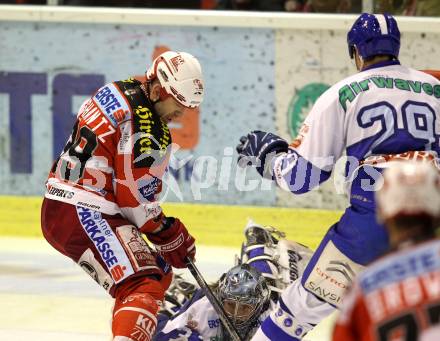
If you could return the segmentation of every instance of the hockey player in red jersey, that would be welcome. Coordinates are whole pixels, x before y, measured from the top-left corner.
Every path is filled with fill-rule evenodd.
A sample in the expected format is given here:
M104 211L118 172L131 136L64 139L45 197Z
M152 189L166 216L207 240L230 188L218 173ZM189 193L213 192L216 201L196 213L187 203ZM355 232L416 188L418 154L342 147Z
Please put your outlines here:
M440 241L435 238L440 212L440 180L438 169L429 163L411 162L401 162L394 165L384 172L384 182L382 188L376 193L378 218L384 222L390 237L391 252L368 266L357 278L344 299L340 315L333 333L333 341L440 340L440 331L435 327L439 325L440 299Z
M179 219L165 216L159 204L159 197L162 187L162 178L168 166L172 142L167 124L187 111L200 105L204 94L202 71L198 60L188 53L168 51L157 57L147 71L145 83L131 78L106 84L81 106L71 135L63 151L52 167L46 185L47 189L42 207L42 228L44 236L53 247L76 262L115 299L112 323L113 340L150 341L156 327L156 314L171 277L169 265L179 268L185 267L185 257L195 257L195 241ZM156 251L152 251L144 239L143 234L155 247Z

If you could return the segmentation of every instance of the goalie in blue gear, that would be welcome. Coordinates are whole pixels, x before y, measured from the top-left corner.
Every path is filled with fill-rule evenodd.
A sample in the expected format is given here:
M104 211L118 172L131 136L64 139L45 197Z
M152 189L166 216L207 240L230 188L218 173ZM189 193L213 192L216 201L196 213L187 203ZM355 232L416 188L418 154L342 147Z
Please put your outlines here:
M247 264L238 264L222 276L216 285L212 288L230 320L234 324L242 340L249 340L266 316L270 303L270 291L262 274L255 268ZM179 311L164 324L160 322L161 331L155 336L154 341L189 340L197 340L197 338L207 340L230 340L231 338L219 319L217 314L206 296L199 290L183 305Z
M345 154L348 160L345 167L350 203L340 220L328 230L301 277L286 288L278 301L277 307L264 322L252 340L301 340L311 329L340 305L343 296L353 277L366 265L385 252L388 247L388 238L384 227L376 221L375 212L374 186L389 161L401 159L423 159L430 162L438 158L440 99L440 82L430 75L401 65L399 61L400 33L396 20L389 14L372 14L362 13L354 23L347 35L349 56L354 59L358 73L337 83L327 90L316 102L304 122L298 137L290 144L275 134L262 131L253 131L241 138L237 148L240 166L254 165L261 176L274 180L280 188L295 194L308 192L329 178L337 161Z
M238 260L238 264L225 273L213 287L214 292L243 340L250 340L263 320L267 317L270 308L274 306L281 291L301 274L312 254L310 249L300 244L284 239L284 233L279 231L272 227L258 225L250 221L245 230L246 242L242 244L241 254ZM206 340L226 340L230 339L217 314L202 289L194 290L190 283L183 284L183 279L176 276L165 296L166 300L163 308L159 315L158 333L153 340L158 341L185 340L197 340L196 337Z

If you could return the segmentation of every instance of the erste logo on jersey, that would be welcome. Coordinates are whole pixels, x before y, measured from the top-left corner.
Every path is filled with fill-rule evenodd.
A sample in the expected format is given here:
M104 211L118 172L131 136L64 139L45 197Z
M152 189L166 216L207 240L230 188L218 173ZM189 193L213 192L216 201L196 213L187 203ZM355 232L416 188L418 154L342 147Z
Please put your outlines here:
M123 249L119 241L113 232L111 228L105 219L103 219L100 213L80 206L76 206L78 217L83 228L99 252L104 263L109 270L116 284L118 283L130 275L134 273L132 266Z
M424 274L440 269L440 260L438 256L440 253L440 242L433 245L429 244L414 250L410 253L406 255L403 254L398 257L396 256L390 256L377 263L376 265L364 271L359 277L360 286L363 290L367 294L375 290L378 290L393 283Z
M114 84L107 84L97 92L93 98L95 102L99 108L106 116L115 128L121 122L122 122L128 118L130 110L127 103L123 97Z

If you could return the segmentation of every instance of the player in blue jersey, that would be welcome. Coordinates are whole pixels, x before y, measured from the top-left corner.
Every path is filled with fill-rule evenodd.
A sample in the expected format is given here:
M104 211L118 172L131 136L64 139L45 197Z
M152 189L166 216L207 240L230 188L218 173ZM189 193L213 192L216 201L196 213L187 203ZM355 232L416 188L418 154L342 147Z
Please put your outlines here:
M301 340L311 329L340 305L343 294L355 275L366 265L383 253L388 248L388 238L384 227L375 220L374 182L382 176L380 171L392 159L436 159L439 146L440 82L430 75L401 65L399 61L400 34L396 20L390 15L375 15L363 13L354 23L347 36L349 54L354 60L359 73L338 82L329 89L317 100L306 119L296 140L291 144L274 134L261 131L253 131L242 137L237 148L240 166L252 164L262 176L274 180L279 187L296 194L308 192L329 178L337 160L346 152L347 158L346 172L350 204L339 221L329 229L301 277L286 289L278 302L278 306L264 322L253 339Z

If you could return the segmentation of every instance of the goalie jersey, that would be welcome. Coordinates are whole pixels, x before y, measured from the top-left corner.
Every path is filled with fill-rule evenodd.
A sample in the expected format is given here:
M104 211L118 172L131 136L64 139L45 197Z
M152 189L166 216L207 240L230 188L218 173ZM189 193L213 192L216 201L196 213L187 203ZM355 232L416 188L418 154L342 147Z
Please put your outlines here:
M113 215L121 214L144 232L150 232L148 221L160 214L161 209L157 202L162 184L162 177L167 167L171 142L170 132L166 124L162 122L145 95L141 83L133 79L106 84L88 100L84 102L79 110L73 131L63 151L54 164L47 180L45 197Z
M440 332L433 329L439 324L440 310L440 240L435 240L418 245L410 249L404 249L396 253L382 258L374 263L359 275L345 299L343 307L334 331L333 340L342 341L356 341L403 340L440 340ZM436 333L436 337L426 336L432 332Z

